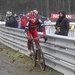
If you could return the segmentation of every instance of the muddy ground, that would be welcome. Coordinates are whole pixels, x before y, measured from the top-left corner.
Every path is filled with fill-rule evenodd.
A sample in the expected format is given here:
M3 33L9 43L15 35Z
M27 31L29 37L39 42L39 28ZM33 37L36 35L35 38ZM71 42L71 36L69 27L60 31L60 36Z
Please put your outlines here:
M59 73L50 68L47 68L47 66L45 71L41 71L40 67L39 66L35 67L33 67L31 63L30 58L26 56L23 54L19 53L19 52L12 49L6 46L1 43L0 44L0 75L63 75Z

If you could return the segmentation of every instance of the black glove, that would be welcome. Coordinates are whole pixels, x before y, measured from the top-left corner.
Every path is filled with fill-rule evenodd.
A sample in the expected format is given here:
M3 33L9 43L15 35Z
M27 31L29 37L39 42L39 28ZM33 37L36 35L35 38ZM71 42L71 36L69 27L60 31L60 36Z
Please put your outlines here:
M29 28L30 27L25 27L25 32L27 32Z
M47 40L47 36L44 36L44 40L46 40L44 42L48 41Z

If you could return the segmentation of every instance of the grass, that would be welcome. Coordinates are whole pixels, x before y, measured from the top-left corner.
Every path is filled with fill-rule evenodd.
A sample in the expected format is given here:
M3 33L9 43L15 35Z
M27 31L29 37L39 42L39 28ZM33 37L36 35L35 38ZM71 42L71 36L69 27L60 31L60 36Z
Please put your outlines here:
M31 61L29 57L23 54L18 51L16 51L0 43L0 51L7 57L9 58L7 59L12 61L12 63L16 63L17 64L18 62L19 66L21 63L24 67L26 64L26 68L27 67L33 66L32 65ZM49 75L62 75L52 69L47 67L46 66L46 71L41 71L41 69L37 66L38 67L34 67L34 70L38 70L36 71L41 72L44 74ZM32 69L33 68L30 69L31 71Z

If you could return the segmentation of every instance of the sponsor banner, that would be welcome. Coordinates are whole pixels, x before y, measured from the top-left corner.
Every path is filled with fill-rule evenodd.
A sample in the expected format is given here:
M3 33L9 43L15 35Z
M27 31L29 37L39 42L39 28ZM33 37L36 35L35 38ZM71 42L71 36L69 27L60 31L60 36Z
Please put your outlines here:
M66 14L66 18L71 19L75 19L75 14ZM53 19L57 19L59 16L59 14L54 14L52 13L50 17Z

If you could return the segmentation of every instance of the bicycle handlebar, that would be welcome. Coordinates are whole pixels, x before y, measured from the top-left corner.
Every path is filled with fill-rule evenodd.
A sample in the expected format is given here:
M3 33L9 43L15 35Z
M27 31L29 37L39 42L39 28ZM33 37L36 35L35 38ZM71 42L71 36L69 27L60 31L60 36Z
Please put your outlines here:
M29 40L34 40L32 41L39 40L40 38L44 38L44 36L40 37L34 38L26 38ZM47 40L44 39L44 43L46 43Z
M39 40L40 38L44 38L44 43L46 43L47 39L45 39L45 36L43 36L35 38L28 38L26 32L25 35L28 40Z

